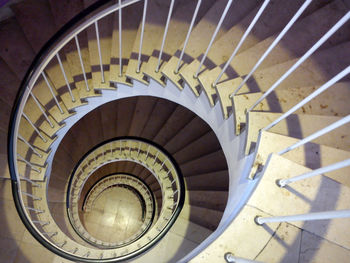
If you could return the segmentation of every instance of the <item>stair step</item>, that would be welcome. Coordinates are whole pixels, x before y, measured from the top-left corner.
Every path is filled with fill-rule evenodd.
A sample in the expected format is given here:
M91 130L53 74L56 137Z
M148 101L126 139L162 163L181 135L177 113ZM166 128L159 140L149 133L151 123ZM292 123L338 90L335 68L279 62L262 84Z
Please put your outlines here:
M308 213L311 211L318 212L349 209L350 188L322 175L295 182L287 187L281 188L276 185L276 180L293 177L310 171L311 170L280 156L273 154L268 160L262 175L263 177L258 186L249 200L248 205L255 207L264 212L270 215L277 216L283 216ZM348 239L350 232L350 221L346 218L341 219L327 220L319 220L307 222L302 222L296 221L291 223L295 226L303 229L328 240L336 244L348 249L350 248L350 242Z
M228 251L237 257L254 260L261 260L267 256L273 259L263 262L280 262L280 260L289 259L291 260L288 262L297 262L301 248L300 247L300 242L301 230L289 224L283 223L280 226L279 223L269 223L263 227L257 225L254 221L255 215L268 216L268 214L254 207L245 205L239 214L224 232L202 252L189 262L191 263L208 262L224 262L223 255ZM280 245L281 240L283 240L283 244L289 248ZM244 242L242 242L242 238L244 238Z
M278 1L270 1L270 2L246 39L238 51L239 54L255 45L283 29L284 25L288 23L290 19L296 12L303 2L304 1L295 1L290 5L286 6ZM259 4L245 16L238 24L234 26L223 36L214 43L208 54L208 59L212 61L217 66L224 64L228 60L241 38L260 8ZM304 17L318 8L320 8L321 2L315 2L308 7L307 12L303 13L301 17ZM207 70L201 73L200 77L206 75L211 68L207 68ZM230 49L225 47L232 47Z
M16 75L20 81L24 77L30 64L31 64L34 57L34 52L24 34L21 27L15 19L16 18L11 18L0 22L0 37L2 41L0 43L0 55L3 60ZM18 59L12 59L16 57Z
M135 41L138 30L138 28L142 18L143 2L139 2L127 7L122 9L122 76L120 76L119 53L119 11L114 14L113 28L112 39L111 56L110 65L110 81L120 83L127 85L131 85L130 81L128 81L125 75L128 63L132 53L132 48Z
M158 62L158 58L162 43L163 39L163 35L158 43L154 48L152 55L143 70L143 73L150 78L156 81L161 85L165 86L164 78L161 72L165 65L170 59L172 55L174 55L178 48L185 40L187 34L188 28L191 22L193 11L197 5L197 1L188 1L183 3L175 5L171 17L162 56L161 59L161 63L158 73L156 70Z
M153 141L163 146L179 133L182 129L192 121L195 116L193 112L189 111L184 107L180 105L178 105L173 112L166 122L164 123L163 127L159 130L157 134L153 139Z
M210 131L210 127L205 123L198 117L195 117L187 124L172 138L165 144L164 148L169 152L172 154L180 150L185 147L193 141L198 137L203 135Z
M43 46L54 34L56 30L53 18L49 4L47 0L30 0L28 1L22 1L15 4L11 6L16 18L19 23L29 42L35 52L38 53ZM35 17L35 19L32 18Z
M220 145L214 132L210 131L187 145L183 148L175 153L171 155L176 159L177 163L184 163L213 152L221 149Z
M299 147L282 155L286 158L294 162L312 169L316 169L322 167L350 158L350 152L310 142L303 147ZM258 140L255 155L255 160L252 166L249 177L253 178L257 172L259 172L266 161L271 152L276 153L298 142L299 140L294 138L265 131L262 132ZM350 171L349 166L332 172L326 173L325 175L342 184L350 187L350 178L344 175Z
M95 92L92 79L90 59L88 44L87 32L83 30L77 37L79 44L82 59L86 78L88 83L86 85L84 78L84 73L80 61L79 54L77 48L76 43L74 39L67 43L63 49L67 61L68 69L72 76L74 81L74 85L77 89L79 93L79 96L81 99L98 96L100 95L96 92Z
M217 227L218 226L221 219L223 213L219 211L214 210L195 206L186 204L185 203L180 214L180 217L186 220L188 220L209 230L214 231Z
M211 4L209 9L194 28L192 32L185 51L185 55L180 70L181 73L185 74L186 81L190 84L191 89L196 93L195 87L199 84L193 77L194 71L188 71L187 65L195 61L204 53L216 28L216 24L219 20L222 13L226 6L227 1L219 0L220 1L215 1ZM226 17L217 35L216 40L225 34L235 24L239 21L256 6L256 2L250 0L243 3L233 3L230 8ZM178 88L182 89L182 86L178 82L182 80L180 74L175 74L174 71L178 62L178 58L183 47L183 45L176 54L178 55L172 57L162 70L163 74L173 82ZM186 74L187 70L188 74Z
M181 76L184 80L194 92L198 96L196 88L199 85L198 78L194 78L193 76L199 67L201 56L205 53L214 31L224 9L226 7L227 1L217 1L207 13L196 27L191 35L191 39L185 53L191 57L192 61L185 63L189 65L182 66L180 73ZM215 42L223 36L252 10L256 7L257 3L254 1L249 0L242 3L233 2L225 18L223 23L218 32L215 39ZM206 67L215 67L215 64L207 57L205 65L201 69L202 71Z
M347 9L342 1L334 1L313 13L297 21L280 42L267 57L259 67L259 70L300 57L317 41L345 14ZM229 68L220 80L222 81L234 78L238 76L243 76L248 74L260 58L278 36L279 32L265 39L263 36L260 42L249 49L237 55L230 64ZM271 9L265 9L267 23L263 21L263 17L261 17L255 28L258 29L260 25L266 26L274 23L276 25L272 32L276 31L278 26L280 27L290 21L288 16L292 17L303 1L294 1L292 6L288 6L289 10L282 4L283 12L278 11L278 4L270 4ZM221 62L216 68L205 72L199 76L199 80L203 88L207 93L209 98L215 92L214 88L210 85L214 82L221 71L220 65L225 62ZM322 49L330 48L347 40L346 36L350 33L349 28L343 27L328 41L322 47ZM327 17L327 20L319 19L321 17ZM256 39L259 34L255 33L254 36ZM311 6L312 10L318 6ZM274 8L274 12L270 11ZM278 22L274 21L276 18ZM298 40L303 39L303 41Z
M183 237L183 238L199 244L207 237L213 232L209 230L208 229L182 218L183 217L179 216L170 230L170 232L174 233L179 236Z
M189 205L204 208L220 211L224 211L226 206L228 194L228 192L224 191L215 191L211 190L201 191L196 191L190 190L192 191L188 191L187 190L185 203Z
M115 87L109 83L111 52L112 42L113 20L114 16L108 15L98 21L97 26L98 24L99 40L97 37L97 33L95 28L95 24L90 26L86 29L88 42L88 46L90 59L91 70L93 85L94 89L115 89ZM91 5L95 0L84 0L84 6L87 7ZM100 58L101 54L102 66L103 69L101 69ZM100 50L98 49L98 39L100 44Z
M228 191L229 175L227 170L222 170L224 171L219 171L211 173L202 174L185 177L186 185L187 189L190 191L194 190L203 191L207 190L218 191Z
M184 176L189 176L219 171L226 169L227 169L227 165L225 157L222 151L220 150L215 152L214 152L182 164L180 164L180 168Z
M298 114L307 114L331 116L345 116L350 113L350 108L347 102L347 99L350 95L349 82L340 82L335 84L330 88L322 93L299 109L294 112ZM313 92L317 90L318 86L314 86L310 87L290 88L281 90L277 90L272 93L270 98L268 97L258 104L255 109L260 111L280 113L288 111L290 109ZM264 93L258 92L256 93L242 94L234 96L233 101L236 124L236 131L238 135L242 124L246 123L246 116L245 111L251 107ZM223 86L219 88L221 92L220 97L222 104L228 107L230 104L227 93L229 95L240 82L239 78L235 83L231 82L230 88L227 86Z
M302 139L341 119L342 117L313 115L305 114L292 114L269 130L271 132L299 139ZM282 115L281 113L259 112L249 112L248 117L248 124L247 128L248 132L247 136L245 153L249 154L255 145L258 137L259 131L267 126ZM338 128L312 141L315 143L339 149L346 150L350 149L350 142L346 135L350 133L350 124Z
M142 27L142 23L140 23L134 44L132 49L132 53L130 58L126 72L126 76L132 79L139 81L143 83L148 84L148 82L142 73L144 68L152 53L154 49L157 45L163 34L163 25L165 25L167 14L168 7L164 4L158 4L154 1L150 1L147 6L147 10L146 21L144 26L144 30L142 51L140 72L138 73L136 72L138 67L138 59L140 40Z
M61 28L64 24L65 24L84 9L83 3L82 1L78 1L60 0L62 1L49 0L50 7L55 23L57 29Z

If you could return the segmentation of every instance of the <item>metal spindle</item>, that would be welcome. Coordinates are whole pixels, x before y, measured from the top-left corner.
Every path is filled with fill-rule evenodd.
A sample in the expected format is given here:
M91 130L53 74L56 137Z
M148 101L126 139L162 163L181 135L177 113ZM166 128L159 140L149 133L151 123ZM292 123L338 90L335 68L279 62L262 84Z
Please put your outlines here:
M178 74L181 62L182 62L183 56L189 40L190 35L192 31L196 18L198 14L198 13L202 0L198 0L193 16L190 24L189 29L187 33L186 37L181 53L176 67L174 73L177 74Z
M64 241L60 244L57 244L57 246L61 248L68 243L66 242L68 241Z
M64 114L63 110L60 105L53 91L53 89L47 78L45 73L43 72L41 73L50 91L50 93L51 93L56 104L59 109L61 114Z
M43 157L32 145L19 134L18 133L18 138L26 144L33 152L35 154L39 157L41 158Z
M296 143L277 153L279 155L285 154L286 153L294 149L323 135L349 122L350 122L350 115L348 115L339 120L320 130L312 134Z
M32 198L32 199L36 201L40 201L43 199L40 197L38 197L23 191L21 191L22 194Z
M228 252L229 253L225 253L224 257L226 261L226 262L231 263L263 263L260 261L250 260L242 258L235 257L233 254Z
M119 18L119 25L118 23L119 29L119 77L123 76L122 75L122 8L120 8L119 11L119 15L118 20ZM119 0L119 6L121 6L121 0Z
M275 82L258 100L249 108L247 112L251 111L275 89L291 74L308 58L325 42L345 23L350 19L350 10L346 15L341 18L328 32L309 49L294 65Z
M145 161L147 160L149 153L150 147L149 145L147 151Z
M46 211L44 210L37 209L30 207L25 207L26 209L39 213L43 213Z
M120 154L122 154L122 141L118 141L120 142Z
M34 124L24 112L22 114L25 119L26 119L36 132L41 139L46 143L47 142L46 138L43 137L43 136L38 129Z
M350 210L340 210L338 211L331 211L319 212L304 214L295 215L287 216L265 217L256 216L255 221L258 225L262 225L266 223L273 222L286 222L301 221L322 220L326 220L338 218L345 218L350 217Z
M59 233L57 232L43 232L42 234L46 235L50 238L51 238Z
M309 6L312 1L313 0L306 0L303 5L302 5L280 33L261 57L258 61L253 68L244 79L238 87L231 95L231 97L237 94L238 92L252 75L257 69L274 48L289 30L300 16L301 16L304 10Z
M159 151L158 151L154 159L153 166L155 164L157 159L159 155Z
M20 176L20 179L22 179L30 183L34 186L37 187L41 187L41 185L37 183L36 183L30 179L23 176Z
M99 32L98 25L98 21L95 21L95 27L97 43L98 52L99 56L99 60L101 73L101 82L104 83L105 83L104 73L102 60L102 56L100 42Z
M239 49L240 48L247 37L260 17L267 6L269 4L270 0L265 0L261 7L260 8L249 26L243 35L239 42L228 61L227 61L222 70L215 81L213 82L212 86L215 87L220 80L226 70L236 55Z
M138 149L137 158L139 156L141 147L141 142L139 142Z
M50 222L48 221L32 220L32 223L41 224L39 225L45 226L50 224Z
M90 253L90 251L87 252L87 253L82 256L84 257L89 257Z
M73 102L75 102L75 99L73 94L67 77L62 62L60 58L59 53L58 54L57 52L56 57L58 61L63 75L66 83L66 85L70 94L72 101Z
M87 79L85 70L83 61L80 48L79 41L77 36L74 37L75 39L77 49L80 62L83 74L84 80L86 85L86 89L89 93L90 89L91 88L89 88Z
M31 91L30 94L32 98L37 105L40 110L45 118L49 124L52 129L54 126L53 124L46 113L44 109L38 100Z
M166 175L163 179L167 179L169 175L169 173L172 171L169 169Z
M297 181L302 180L316 176L322 174L343 168L349 166L350 166L350 159L348 159L343 161L323 167L320 168L312 171L310 172L305 173L301 175L286 179L282 179L277 181L277 185L281 187L283 187L289 184Z
M330 80L319 88L314 92L301 101L300 102L285 113L263 129L263 130L267 130L271 128L277 124L282 120L286 118L298 109L300 108L307 103L327 89L333 85L345 76L350 73L350 66L349 66L343 70Z
M144 0L144 4L143 15L141 29L140 43L139 47L138 62L137 66L136 73L140 73L141 61L141 55L143 42L144 30L146 17L147 9L147 4L148 0Z
M209 44L202 58L199 66L195 74L194 73L194 78L198 78L198 76L205 60L210 49L222 24L227 13L233 1L234 0L229 0L218 23L216 28L213 34Z
M159 171L159 172L164 169L163 168L163 167L167 159L164 159L163 164L162 162L161 167Z
M33 170L39 173L41 172L40 169L37 168L33 165L35 164L33 164L28 161L18 153L17 152L17 157L27 165Z
M168 30L169 25L173 9L175 1L176 0L171 0L171 4L170 5L167 19L163 36L161 47L158 59L158 62L156 67L155 72L158 73L160 68L161 60L162 55Z

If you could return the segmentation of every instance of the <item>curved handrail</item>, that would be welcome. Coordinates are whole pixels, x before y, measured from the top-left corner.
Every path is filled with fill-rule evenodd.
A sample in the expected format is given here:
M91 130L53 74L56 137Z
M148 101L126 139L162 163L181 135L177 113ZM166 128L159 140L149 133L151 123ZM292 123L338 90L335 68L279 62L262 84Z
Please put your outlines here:
M104 248L116 248L125 246L141 238L148 230L151 226L153 222L155 215L155 202L154 195L150 194L152 206L152 212L151 217L145 228L139 233L138 232L136 237L127 242L123 242L119 245L120 244L105 246L102 244L103 249ZM151 189L148 186L142 179L135 176L131 174L125 173L121 173L123 174L112 174L106 175L101 178L93 184L85 195L82 207L84 207L85 204L89 194L94 187L107 178L111 177L115 175L126 175L135 179L143 184L142 186L147 188L145 189L147 189L149 193L152 193ZM120 184L117 185L125 187L124 186L128 188L135 193L140 200L143 208L143 218L145 212L146 202L143 197L141 193L134 188L128 185ZM76 229L75 225L72 221L72 219L67 207L67 212L70 223L77 234L85 241L95 246L97 244L82 235L78 229Z
M17 210L23 223L31 234L44 246L52 252L60 256L70 260L84 262L114 262L129 259L142 253L155 244L164 236L167 231L160 233L157 238L151 241L148 246L118 258L98 259L92 259L80 257L65 251L55 244L50 242L43 234L38 231L34 225L29 219L28 213L24 208L23 200L20 194L20 179L16 165L17 147L17 140L20 118L24 108L24 103L27 99L31 90L41 73L51 60L58 52L61 48L80 32L96 21L122 8L142 0L128 0L120 5L116 4L107 8L97 14L92 15L95 10L110 2L110 0L100 0L83 11L72 19L65 25L44 45L35 58L28 70L21 84L18 92L15 101L11 114L9 126L8 141L8 155L9 169L11 177L13 194ZM169 229L176 219L182 209L177 209L173 216L164 229ZM182 208L184 201L184 195L180 195L178 208ZM180 176L182 180L180 186L182 192L184 192L184 185L182 176ZM180 170L177 167L178 175ZM82 20L83 23L79 24Z

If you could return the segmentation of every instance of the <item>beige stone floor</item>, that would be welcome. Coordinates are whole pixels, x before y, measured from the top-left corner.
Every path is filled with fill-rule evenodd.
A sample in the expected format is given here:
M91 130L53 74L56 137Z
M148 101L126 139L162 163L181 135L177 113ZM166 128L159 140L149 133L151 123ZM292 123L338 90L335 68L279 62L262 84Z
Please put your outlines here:
M83 214L83 223L87 231L94 237L99 240L107 242L120 242L125 240L130 237L138 231L142 224L142 209L141 204L137 196L128 189L120 187L115 187L105 191L97 197L93 204L91 211Z

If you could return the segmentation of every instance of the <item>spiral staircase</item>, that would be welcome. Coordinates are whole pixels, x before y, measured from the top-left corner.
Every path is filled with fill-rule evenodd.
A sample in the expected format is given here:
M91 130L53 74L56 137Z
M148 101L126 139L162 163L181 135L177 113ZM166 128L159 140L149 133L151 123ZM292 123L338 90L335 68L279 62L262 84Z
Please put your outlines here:
M298 0L294 1L260 0L186 0L101 0L24 0L9 2L0 9L0 40L1 173L0 262L348 262L350 255L350 180L348 174L350 170L350 103L350 33L350 2L346 0Z

